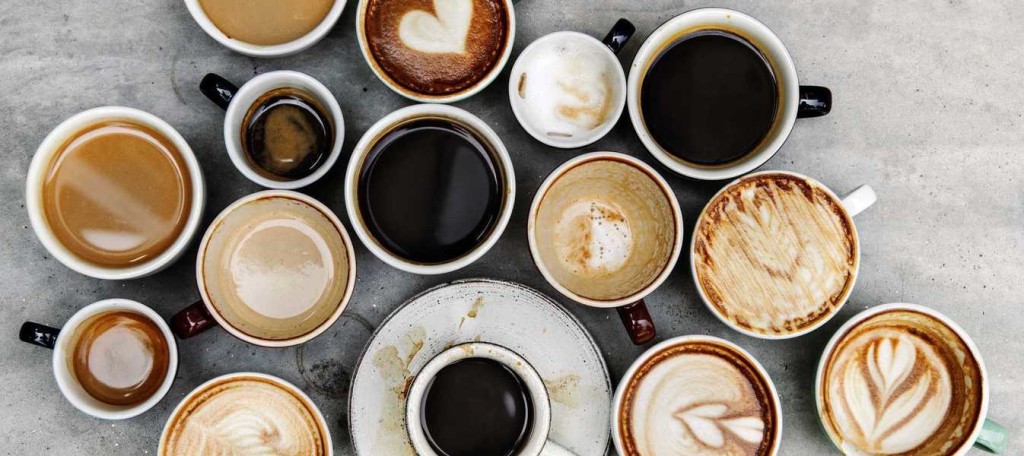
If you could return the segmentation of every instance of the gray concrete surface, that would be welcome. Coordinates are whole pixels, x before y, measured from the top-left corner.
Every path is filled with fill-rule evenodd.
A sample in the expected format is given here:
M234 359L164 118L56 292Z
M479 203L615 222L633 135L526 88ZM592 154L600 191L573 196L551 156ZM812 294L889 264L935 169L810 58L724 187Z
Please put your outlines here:
M1016 0L798 1L789 2L645 0L523 0L517 9L519 27L513 57L534 38L558 30L575 30L601 37L619 16L631 19L640 29L620 58L627 66L644 37L669 17L700 6L724 6L742 10L766 22L789 46L803 83L831 86L836 106L829 117L799 122L782 151L763 168L794 170L814 176L840 192L870 182L879 194L879 203L856 219L863 245L862 272L850 301L837 318L812 334L790 341L759 341L727 329L699 303L684 262L648 301L662 337L699 333L716 335L737 342L761 360L778 386L784 409L783 455L833 453L817 422L812 394L814 365L832 332L855 312L885 302L915 302L935 307L959 322L975 339L991 372L990 417L1019 432L1024 425L1024 261L1024 87L1024 4ZM0 454L152 454L168 412L192 388L215 375L251 369L280 376L306 388L328 416L339 455L351 454L345 416L348 372L373 327L405 299L430 286L457 278L481 276L515 280L555 294L533 267L526 244L525 213L541 179L558 164L586 150L615 150L633 154L661 169L680 198L688 231L704 202L723 184L692 182L671 174L643 150L625 115L609 136L584 150L554 150L535 141L518 126L506 101L506 73L483 93L458 104L493 125L512 153L520 188L512 224L492 251L471 267L441 277L418 277L391 269L358 246L359 281L346 318L307 347L275 350L249 346L219 329L180 343L181 363L176 382L164 401L143 416L123 422L100 421L78 412L60 396L51 373L49 352L16 341L18 326L27 319L58 326L81 306L103 298L126 297L146 303L166 317L198 298L193 274L195 247L171 268L151 278L124 282L99 281L78 275L51 258L32 234L24 206L24 177L34 150L51 127L80 110L101 105L128 105L149 111L172 123L195 149L210 184L206 223L234 199L260 189L232 168L221 141L222 112L197 91L198 80L207 72L217 72L239 83L268 70L295 69L319 78L337 95L347 120L345 157L363 132L385 113L410 104L379 83L359 55L353 24L355 0L351 0L339 24L322 43L295 57L271 60L250 59L226 50L202 32L181 1L6 0L0 3L0 300ZM631 346L614 313L583 307L558 298L594 334L607 359L614 383L643 348ZM306 190L342 214L341 163L318 184ZM1011 439L1011 454L1024 454L1024 431Z

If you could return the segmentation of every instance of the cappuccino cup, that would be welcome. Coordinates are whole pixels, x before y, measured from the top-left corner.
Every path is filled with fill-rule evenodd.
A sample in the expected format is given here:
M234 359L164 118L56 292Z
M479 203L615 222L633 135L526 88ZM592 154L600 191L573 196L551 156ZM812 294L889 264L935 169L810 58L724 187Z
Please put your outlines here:
M817 181L796 173L780 171L766 171L748 175L729 184L712 197L700 214L691 242L690 268L700 297L714 315L731 328L750 336L765 339L784 339L800 336L816 329L832 318L844 305L852 290L859 271L860 251L859 238L852 218L875 203L876 195L870 186L864 185L842 198Z
M874 307L857 314L841 327L826 346L818 366L815 385L817 411L825 432L841 452L858 455L890 454L964 455L973 447L994 453L1005 452L1008 439L1008 430L987 419L989 400L988 373L977 348L969 336L952 320L931 308L912 304L888 304Z
M760 363L743 349L725 340L710 336L681 336L659 343L642 354L628 369L617 387L613 402L611 425L613 441L618 454L625 456L669 456L683 454L722 455L774 455L778 453L782 434L782 410L778 394L772 381Z
M296 192L281 190L269 190L245 196L223 210L211 224L203 238L196 261L196 278L202 300L178 312L170 321L175 334L184 340L217 325L246 342L267 347L283 347L301 344L326 331L341 315L351 298L355 286L356 266L352 244L345 228L331 210L313 198Z
M639 160L621 153L595 152L576 157L556 168L539 187L531 207L527 227L530 250L535 264L548 283L566 297L587 306L616 309L632 341L639 346L655 338L655 327L643 299L663 283L674 267L681 251L683 231L682 218L678 202L667 182L651 167Z
M255 1L233 0L185 0L185 4L193 19L209 36L230 50L252 57L273 58L296 54L316 44L327 35L339 19L346 4L346 0L303 0L293 1L259 0Z
M18 336L24 342L53 350L52 365L58 389L76 409L100 419L117 420L132 418L149 410L164 397L174 381L178 364L178 354L173 335L167 325L155 311L137 302L125 299L108 299L91 304L79 310L59 329L32 322L23 323Z

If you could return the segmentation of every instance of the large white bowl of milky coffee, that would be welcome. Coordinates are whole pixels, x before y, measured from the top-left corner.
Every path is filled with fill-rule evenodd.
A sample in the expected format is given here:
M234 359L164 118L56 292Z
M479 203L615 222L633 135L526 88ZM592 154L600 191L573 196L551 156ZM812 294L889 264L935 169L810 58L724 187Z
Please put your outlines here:
M324 38L337 22L347 1L345 0L186 0L185 4L193 18L209 36L233 51L253 57L280 57L295 54L312 46Z

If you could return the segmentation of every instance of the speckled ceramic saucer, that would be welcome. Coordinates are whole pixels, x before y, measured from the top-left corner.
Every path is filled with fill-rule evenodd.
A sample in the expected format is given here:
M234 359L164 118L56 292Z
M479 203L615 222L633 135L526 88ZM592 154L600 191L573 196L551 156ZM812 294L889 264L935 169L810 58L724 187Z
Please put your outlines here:
M612 390L605 363L593 339L578 321L548 297L526 286L498 280L474 279L437 286L412 298L392 313L375 332L358 362L350 390L349 415L351 438L357 454L398 456L415 454L409 442L405 422L405 393L417 372L435 355L456 344L472 341L490 342L511 349L527 360L541 376L551 397L552 421L549 438L578 455L606 455L609 442L608 427Z

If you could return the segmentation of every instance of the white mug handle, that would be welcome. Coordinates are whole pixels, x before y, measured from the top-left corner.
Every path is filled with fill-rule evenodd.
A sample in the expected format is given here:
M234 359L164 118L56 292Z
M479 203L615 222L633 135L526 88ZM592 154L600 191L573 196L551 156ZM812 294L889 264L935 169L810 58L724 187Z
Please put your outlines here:
M846 209L850 217L854 217L874 204L877 200L876 192L868 185L862 185L842 198L842 204Z
M551 440L547 440L539 456L576 456L575 454L564 448Z

